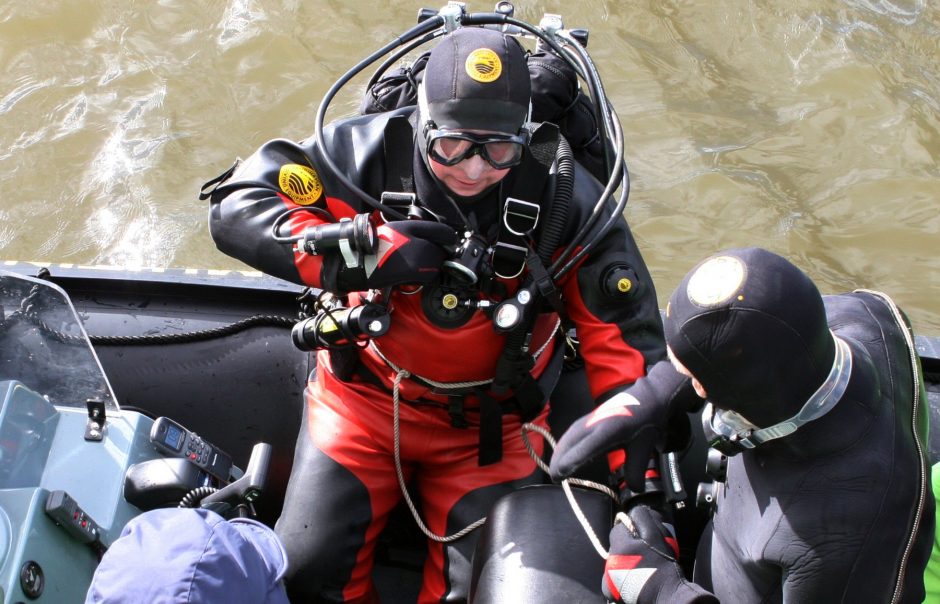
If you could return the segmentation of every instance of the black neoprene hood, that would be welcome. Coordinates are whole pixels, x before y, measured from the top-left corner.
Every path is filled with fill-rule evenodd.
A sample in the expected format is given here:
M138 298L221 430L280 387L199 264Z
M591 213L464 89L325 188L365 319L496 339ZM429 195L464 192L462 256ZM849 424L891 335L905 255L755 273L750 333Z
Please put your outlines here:
M835 350L822 298L814 283L798 268L782 257L760 248L723 250L701 262L687 274L669 300L664 327L667 343L676 357L706 389L710 401L717 407L738 412L759 426L771 425L795 414L824 380L831 368Z
M430 119L438 129L474 129L516 134L524 125L528 117L531 91L530 77L523 49L513 38L496 31L477 27L463 27L445 36L439 44L432 50L425 71L423 83L428 115L423 119Z

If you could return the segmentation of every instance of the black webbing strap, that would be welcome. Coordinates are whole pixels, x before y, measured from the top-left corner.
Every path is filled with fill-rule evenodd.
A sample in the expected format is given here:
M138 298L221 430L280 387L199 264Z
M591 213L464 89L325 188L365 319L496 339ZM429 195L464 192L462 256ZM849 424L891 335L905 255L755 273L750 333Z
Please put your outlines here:
M480 466L498 462L502 456L502 416L506 413L519 413L522 423L530 421L537 417L544 407L548 399L548 394L554 390L562 370L564 358L564 346L556 346L552 356L538 380L534 379L529 371L525 371L525 377L515 390L512 398L502 401L497 401L481 388L476 391L480 404L480 438L478 460Z
M495 463L502 459L502 440L503 436L502 425L503 407L482 388L477 390L477 394L480 406L480 421L478 455L478 465L483 466Z
M527 256L527 263L529 270L529 274L536 286L536 289L541 297L545 299L562 320L563 324L567 324L568 320L567 313L562 302L560 293L555 283L541 259L536 253L532 252ZM532 313L529 327L531 330L531 323L534 321L535 313Z
M397 116L388 120L385 129L384 135L385 183L385 191L414 193L413 158L414 141L413 136L413 130L406 116Z
M534 360L529 353L529 347L535 322L538 315L538 299L545 299L559 316L565 326L568 322L568 318L558 289L541 260L535 252L530 251L527 257L527 264L529 268L528 278L535 282L536 299L527 305L523 318L513 331L507 335L506 344L497 362L493 385L493 390L498 394L509 391L514 392L520 403L524 416L528 405L539 405L544 397L531 375L530 371L534 365ZM540 399L538 403L531 403L536 399Z
M448 394L448 413L450 417L452 427L462 429L466 429L469 425L466 418L464 406L465 394Z

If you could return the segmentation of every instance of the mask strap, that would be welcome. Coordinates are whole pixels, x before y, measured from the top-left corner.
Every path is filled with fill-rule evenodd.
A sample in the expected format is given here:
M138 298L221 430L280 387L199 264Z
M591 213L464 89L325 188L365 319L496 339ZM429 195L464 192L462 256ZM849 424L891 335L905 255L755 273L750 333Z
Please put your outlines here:
M767 428L759 429L739 414L728 411L714 411L710 403L706 410L709 416L705 420L715 432L725 437L733 437L743 448L750 449L768 441L788 436L807 423L823 416L835 406L846 390L852 371L852 351L845 342L830 331L835 344L835 354L832 366L827 377L817 390L809 398L798 413L792 417ZM743 425L749 425L752 429L741 429Z
M425 141L424 145L426 148L426 137L431 121L425 86L423 80L418 86L417 94L418 108L418 114L423 123L417 124L416 133L419 136Z

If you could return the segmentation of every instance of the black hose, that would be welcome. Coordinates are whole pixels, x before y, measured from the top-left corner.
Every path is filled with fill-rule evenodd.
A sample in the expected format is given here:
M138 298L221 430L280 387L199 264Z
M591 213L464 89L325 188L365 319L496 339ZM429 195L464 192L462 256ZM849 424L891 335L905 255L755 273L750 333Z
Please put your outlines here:
M574 265L569 261L575 249L579 247L591 232L601 215L602 209L615 190L619 179L622 189L621 203L618 204L619 212L623 211L629 191L629 177L623 157L622 132L618 119L613 119L612 124L614 129L615 139L618 144L615 169L603 192L594 207L591 215L580 230L554 262L550 268L550 273L557 280ZM564 270L558 269L564 264ZM593 246L593 242L587 244ZM584 255L579 253L579 257Z
M629 194L629 178L627 177L623 186L619 200L605 223L591 239L567 261L563 267L553 273L553 278L557 280L560 279L570 270L600 241L613 225L620 217L626 207ZM624 164L623 169L625 174L628 174Z
M580 72L588 85L593 108L595 121L598 129L597 134L603 151L606 173L610 176L614 169L614 160L611 156L610 140L614 137L610 109L600 76L592 60L584 47L573 37L564 38L569 42L568 46L575 49L575 53L566 53L569 63L573 62L580 66Z
M293 243L303 238L303 235L282 236L279 232L281 227L289 217L298 212L305 211L322 215L330 222L337 222L335 216L326 209L314 206L301 206L292 208L286 210L276 218L271 227L272 236L275 241L283 243Z
M420 39L400 49L386 59L375 71L366 86L366 90L371 90L388 69L391 66L416 48L426 43L427 39Z
M574 182L574 157L570 144L563 136L559 135L559 144L556 154L557 168L553 201L550 214L546 223L542 230L537 247L537 253L543 264L547 266L560 243L567 223L569 206L573 194Z
M437 16L420 23L367 57L352 68L332 85L322 100L316 114L314 135L317 146L320 150L320 155L326 166L340 182L369 205L388 216L401 220L406 220L407 216L381 203L363 190L349 179L339 168L328 153L323 133L324 121L327 108L340 89L350 80L374 62L396 48L410 43L420 36L428 34L426 41L436 36L432 31L444 23L443 17Z

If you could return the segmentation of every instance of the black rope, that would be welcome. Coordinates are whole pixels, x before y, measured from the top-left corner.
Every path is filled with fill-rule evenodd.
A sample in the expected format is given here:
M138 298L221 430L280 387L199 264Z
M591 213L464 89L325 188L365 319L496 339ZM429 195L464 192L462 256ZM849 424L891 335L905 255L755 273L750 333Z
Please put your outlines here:
M208 340L227 336L252 327L265 326L292 328L298 319L272 315L255 315L228 325L215 328L184 333L125 336L88 336L94 345L108 346L113 345L149 345L173 343L182 343Z
M292 328L298 319L274 315L255 315L221 327L176 334L159 334L128 336L94 336L89 334L89 340L95 345L107 346L112 345L149 345L203 341L228 336L253 327L266 326ZM34 285L27 296L21 302L20 308L7 316L0 315L0 327L23 319L35 325L43 332L64 343L77 342L81 341L80 337L63 333L49 326L41 320L35 304L40 294L40 285ZM48 280L51 275L47 268L41 268L36 277ZM311 290L308 287L298 299L301 303L305 300Z

